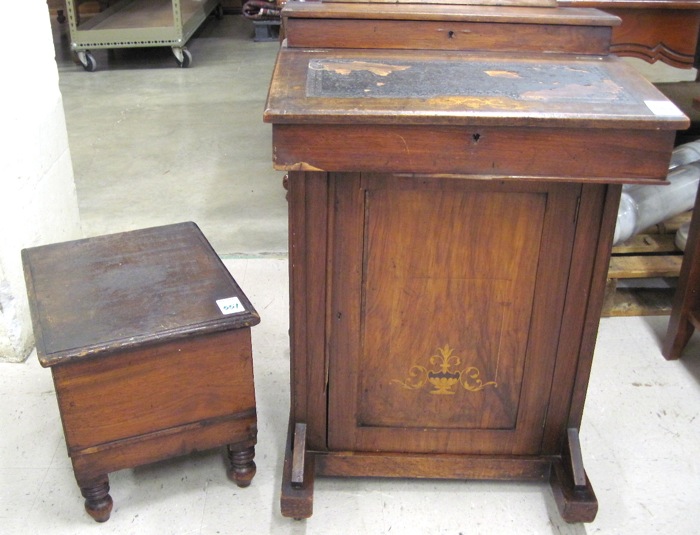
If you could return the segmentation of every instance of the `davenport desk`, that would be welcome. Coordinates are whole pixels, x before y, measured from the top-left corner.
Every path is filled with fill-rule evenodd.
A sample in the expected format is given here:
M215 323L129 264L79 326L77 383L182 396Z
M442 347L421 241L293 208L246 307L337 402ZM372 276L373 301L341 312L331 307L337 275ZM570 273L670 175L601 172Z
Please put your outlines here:
M548 479L565 521L592 521L598 505L583 466L578 436L592 360L621 183L663 183L676 129L687 127L687 118L657 90L609 52L611 28L619 19L595 10L577 8L289 2L283 12L286 35L271 82L265 120L273 124L274 166L288 171L290 225L292 401L281 502L283 515L298 518L311 516L314 475L481 479Z

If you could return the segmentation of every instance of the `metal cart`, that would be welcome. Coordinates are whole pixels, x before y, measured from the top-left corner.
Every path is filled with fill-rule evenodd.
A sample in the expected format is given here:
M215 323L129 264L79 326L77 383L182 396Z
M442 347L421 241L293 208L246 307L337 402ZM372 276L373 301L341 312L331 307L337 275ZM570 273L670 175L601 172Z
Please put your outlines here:
M192 57L185 44L210 13L215 12L217 19L224 15L220 0L121 0L98 14L84 21L80 20L78 9L78 0L66 0L71 41L71 48L86 71L95 71L97 63L90 49L166 46L171 47L178 66L185 68L190 65Z

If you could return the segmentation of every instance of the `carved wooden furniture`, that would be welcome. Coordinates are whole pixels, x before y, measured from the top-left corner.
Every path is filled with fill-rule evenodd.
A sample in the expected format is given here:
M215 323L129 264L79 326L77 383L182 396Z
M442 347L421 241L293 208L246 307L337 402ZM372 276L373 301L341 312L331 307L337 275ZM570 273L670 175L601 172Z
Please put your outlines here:
M682 264L674 297L669 323L662 350L664 357L669 360L674 360L680 358L685 347L696 329L700 329L700 215L700 192L699 190L692 217Z
M281 501L283 515L298 518L311 516L315 475L482 479L549 479L563 517L569 522L593 520L598 504L585 472L578 437L603 295L621 183L664 181L676 129L687 126L687 118L657 90L609 52L610 32L617 19L596 10L547 8L289 2L282 14L288 39L279 52L264 119L273 124L274 166L288 171L290 226L292 401Z
M108 476L110 472L227 444L230 476L241 488L249 485L255 473L254 448L257 433L250 328L259 322L259 316L195 224L184 223L32 248L22 252L38 355L42 367L51 367L68 451L89 514L97 521L107 521L112 508Z
M621 56L635 57L653 63L661 61L677 68L693 68L700 29L700 3L696 0L560 0L560 6L595 7L619 17L623 22L613 30L611 48L611 52Z

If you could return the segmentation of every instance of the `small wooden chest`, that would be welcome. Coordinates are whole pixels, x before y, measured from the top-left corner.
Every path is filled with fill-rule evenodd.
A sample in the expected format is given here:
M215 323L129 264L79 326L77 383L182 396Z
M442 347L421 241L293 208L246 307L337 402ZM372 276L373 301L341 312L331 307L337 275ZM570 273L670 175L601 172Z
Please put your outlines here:
M250 327L260 322L259 316L194 222L177 224L26 249L22 253L38 356L43 367L51 367L69 455L89 514L97 521L108 520L112 507L107 473L222 445L228 445L229 475L240 487L248 486L255 474L254 453L257 432Z

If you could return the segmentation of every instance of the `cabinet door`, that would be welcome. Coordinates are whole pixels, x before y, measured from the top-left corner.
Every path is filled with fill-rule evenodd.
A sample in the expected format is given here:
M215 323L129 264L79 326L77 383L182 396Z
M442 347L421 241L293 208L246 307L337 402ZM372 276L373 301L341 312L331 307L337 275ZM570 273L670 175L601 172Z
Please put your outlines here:
M330 176L335 208L331 228L329 328L328 441L330 450L516 454L536 454L540 450L561 321L580 186L571 184L407 177L387 175L339 175Z

